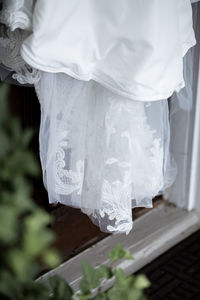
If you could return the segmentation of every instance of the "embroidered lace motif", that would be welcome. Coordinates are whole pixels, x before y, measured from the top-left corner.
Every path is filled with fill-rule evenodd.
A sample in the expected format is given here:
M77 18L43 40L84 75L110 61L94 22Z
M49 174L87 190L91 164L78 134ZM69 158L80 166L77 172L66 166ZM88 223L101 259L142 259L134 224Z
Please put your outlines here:
M84 161L79 159L76 163L76 170L71 170L66 168L66 162L65 151L71 148L68 148L68 140L67 142L68 132L64 130L59 132L58 133L58 149L57 147L55 166L56 166L55 171L55 177L56 184L55 188L57 193L63 195L68 195L76 191L77 195L80 195L82 191L83 178L84 174Z
M133 225L132 212L132 207L152 207L152 198L158 194L164 187L165 165L165 154L169 152L165 141L169 135L168 129L168 105L166 99L152 104L148 103L128 100L113 93L94 82L85 82L73 79L64 74L53 74L43 72L41 78L40 98L42 115L40 133L40 152L44 175L44 181L49 194L50 203L58 202L75 207L81 208L102 231L116 233L126 232L128 234Z
M97 219L100 217L113 221L113 225L108 225L106 229L110 232L114 232L118 233L123 232L129 233L133 226L132 215L132 207L137 206L137 201L134 206L134 184L137 184L132 180L133 164L131 161L121 161L119 157L111 157L106 160L105 164L116 170L117 174L123 174L122 180L109 181L104 179L102 189L102 209L93 211L93 217ZM163 160L163 150L161 146L161 140L154 138L154 133L148 125L144 113L140 107L144 106L137 103L134 108L131 102L124 102L112 101L110 110L107 114L106 119L106 126L108 134L107 137L107 143L111 142L111 135L119 134L113 123L113 113L117 114L126 112L133 118L137 130L142 132L143 135L145 131L143 145L144 149L149 149L149 159L150 167L156 173L152 174L151 183L152 192L151 197L154 197L162 187L163 184L162 179L163 178L161 173ZM134 139L131 135L131 130L121 131L121 143L124 143L124 139L127 139L127 152L134 154ZM152 203L143 199L140 205L146 207L152 207ZM158 174L160 174L160 179L159 181Z

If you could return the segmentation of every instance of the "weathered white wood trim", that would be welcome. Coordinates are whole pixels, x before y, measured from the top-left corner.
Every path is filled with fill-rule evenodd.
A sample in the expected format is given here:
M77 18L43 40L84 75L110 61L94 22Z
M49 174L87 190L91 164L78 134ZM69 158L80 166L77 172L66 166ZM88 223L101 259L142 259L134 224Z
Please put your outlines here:
M193 49L189 50L192 57L191 64L192 72L188 78L192 87L192 94L187 96L192 98L193 106L191 110L180 110L172 117L170 122L171 126L171 152L177 164L178 170L178 174L174 184L168 191L166 198L171 202L175 204L179 207L185 208L189 211L196 208L200 213L200 201L199 197L200 193L200 119L200 2L193 5L194 28L196 34L197 44ZM194 59L194 65L192 68L192 62ZM182 100L179 93L180 101Z
M83 260L86 260L95 267L101 264L108 264L108 253L114 248L117 243L120 243L125 249L129 249L135 259L133 260L119 262L117 266L123 269L127 274L131 274L150 262L164 252L200 228L200 216L196 211L188 212L180 208L175 207L166 203L161 205L142 216L135 221L134 229L132 231L129 235L122 234L112 235L104 239L88 249L64 263L55 269L45 274L38 279L44 281L49 277L56 274L68 281L75 291L77 291L81 277L81 271L80 267ZM105 287L105 289L113 285L111 280Z
M199 8L196 12L196 17L197 21L196 27L197 25L196 32L197 43L196 58L195 84L196 87L194 95L195 99L195 109L193 114L194 124L193 135L193 139L191 155L191 163L190 178L190 182L188 200L188 208L189 210L194 209L198 210L200 212L200 176L200 28L199 30L200 22L199 20L200 16L200 4L198 4L198 8Z
M196 100L196 104L194 116L194 125L193 142L192 147L191 164L190 185L189 193L188 210L194 209L195 208L200 210L200 206L199 204L200 200L199 198L200 186L199 188L200 180L200 168L199 170L200 162L200 75L199 77L200 71L200 57L199 59L198 66L197 85Z

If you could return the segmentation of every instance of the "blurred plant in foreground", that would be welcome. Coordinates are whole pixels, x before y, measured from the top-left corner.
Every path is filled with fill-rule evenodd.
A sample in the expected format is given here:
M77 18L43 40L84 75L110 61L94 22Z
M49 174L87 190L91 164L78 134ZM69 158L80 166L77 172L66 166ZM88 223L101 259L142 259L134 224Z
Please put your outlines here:
M10 115L7 106L7 99L9 92L9 86L1 83L0 88L0 288L1 300L4 294L5 299L44 299L42 295L44 289L41 285L34 283L33 280L41 269L41 264L51 267L55 267L60 262L59 257L55 250L50 247L55 237L53 233L47 227L51 220L48 214L34 203L31 197L32 191L29 178L40 175L40 169L34 156L28 148L28 146L33 134L31 130L22 130L19 120Z
M47 227L51 221L50 216L42 209L36 205L32 199L32 191L29 178L40 175L40 169L36 160L28 147L32 134L32 130L22 130L19 120L11 116L7 108L8 85L2 84L0 87L0 299L5 300L69 300L74 299L87 300L91 299L102 300L143 300L147 298L144 295L143 290L148 287L150 283L144 275L132 276L128 276L120 269L114 268L115 261L122 258L129 259L133 259L129 252L124 250L119 245L109 254L110 262L110 266L102 265L95 269L85 261L82 264L82 279L80 283L80 291L75 294L69 284L62 279L56 276L50 278L47 285L35 280L41 270L41 266L45 265L51 268L56 266L61 262L58 253L50 246L55 238L51 230ZM104 293L103 288L105 282L111 278L115 279L114 286Z

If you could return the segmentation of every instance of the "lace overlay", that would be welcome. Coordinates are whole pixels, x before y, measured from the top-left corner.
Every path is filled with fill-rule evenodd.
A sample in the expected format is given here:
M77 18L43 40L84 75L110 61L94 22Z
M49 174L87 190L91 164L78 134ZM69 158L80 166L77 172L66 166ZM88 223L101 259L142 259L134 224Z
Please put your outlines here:
M50 203L60 202L64 204L79 208L90 217L93 222L100 227L102 231L117 233L125 232L128 234L133 225L132 216L132 208L141 206L152 207L152 198L165 188L167 169L167 160L170 158L164 155L169 152L168 147L169 130L168 123L168 104L166 100L149 103L128 100L113 93L94 82L83 82L62 74L42 73L40 85L40 98L42 110L42 115L40 133L40 151L45 184L49 194Z

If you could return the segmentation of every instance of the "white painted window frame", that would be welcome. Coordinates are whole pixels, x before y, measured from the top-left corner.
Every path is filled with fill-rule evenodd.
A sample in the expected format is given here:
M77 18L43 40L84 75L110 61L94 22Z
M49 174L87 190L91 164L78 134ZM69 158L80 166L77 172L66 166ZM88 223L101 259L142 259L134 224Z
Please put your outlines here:
M121 244L123 248L128 249L133 256L135 260L126 260L119 261L116 267L123 269L126 274L132 274L173 246L200 228L200 219L199 215L196 211L188 212L186 210L170 205L165 202L160 205L139 218L135 220L134 228L128 235L122 234L111 235L101 241L60 265L60 266L38 278L38 281L46 282L48 278L54 275L58 275L68 282L75 291L79 291L79 285L81 278L81 262L84 260L88 261L93 267L97 267L100 265L109 263L108 257L108 253L113 250L117 243ZM104 284L104 291L113 285L113 280L112 279Z
M171 136L172 154L176 161L178 169L178 175L174 185L172 187L168 193L167 199L180 207L184 208L189 211L195 209L200 212L200 28L200 3L195 3L196 9L194 12L195 23L194 25L196 33L197 44L194 49L194 55L195 61L194 65L192 86L193 90L193 107L191 111L184 111L182 110L176 113L175 118L172 117L171 128Z

